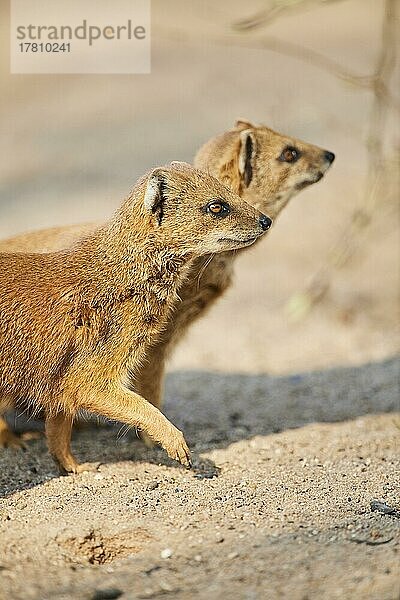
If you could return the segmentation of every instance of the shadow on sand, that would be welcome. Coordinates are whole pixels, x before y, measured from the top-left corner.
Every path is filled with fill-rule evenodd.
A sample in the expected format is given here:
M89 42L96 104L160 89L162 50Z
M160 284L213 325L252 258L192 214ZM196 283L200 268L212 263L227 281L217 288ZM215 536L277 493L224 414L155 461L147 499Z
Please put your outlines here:
M400 409L399 388L400 360L395 358L386 361L348 368L338 368L281 377L262 375L212 373L201 371L174 372L167 377L165 412L170 420L184 431L186 438L194 453L194 471L197 478L218 476L218 471L211 460L200 457L198 453L227 446L236 441L260 435L268 435L314 422L340 422L368 414L393 412ZM169 465L173 464L160 449L149 450L139 441L134 431L124 432L120 425L108 425L104 427L80 428L73 433L73 449L80 461L111 463L129 460ZM30 442L26 452L14 452L10 450L0 450L0 496L7 496L16 491L33 487L58 474L47 452L44 438Z

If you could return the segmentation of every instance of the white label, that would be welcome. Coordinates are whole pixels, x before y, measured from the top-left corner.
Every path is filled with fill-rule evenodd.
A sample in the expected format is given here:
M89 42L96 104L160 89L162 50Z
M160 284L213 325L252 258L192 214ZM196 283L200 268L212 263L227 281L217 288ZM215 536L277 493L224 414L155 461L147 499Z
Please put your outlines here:
M82 74L130 74L150 73L151 68L150 9L150 0L11 0L10 42L11 46L11 74L55 74L59 73Z

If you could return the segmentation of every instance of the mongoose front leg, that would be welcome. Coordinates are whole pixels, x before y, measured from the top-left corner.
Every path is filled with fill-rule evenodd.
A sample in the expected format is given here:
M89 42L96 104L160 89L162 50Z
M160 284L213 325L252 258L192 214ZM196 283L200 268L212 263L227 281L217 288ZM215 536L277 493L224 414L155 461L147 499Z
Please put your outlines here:
M161 412L143 397L119 385L102 390L97 394L93 394L93 390L88 393L87 400L83 400L80 407L104 416L110 419L123 422L145 432L155 442L160 444L165 450L169 457L188 467L191 466L190 452L183 435Z
M62 475L80 473L86 471L90 471L97 470L98 464L78 464L71 451L70 444L73 421L73 416L61 412L56 415L47 415L45 424L47 441L49 450Z

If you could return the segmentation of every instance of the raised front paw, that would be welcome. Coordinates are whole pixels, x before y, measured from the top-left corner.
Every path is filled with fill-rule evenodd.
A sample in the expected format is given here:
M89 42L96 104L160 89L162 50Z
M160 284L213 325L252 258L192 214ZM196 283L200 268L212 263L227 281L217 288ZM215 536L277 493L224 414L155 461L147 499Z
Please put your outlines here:
M162 444L169 457L179 462L183 465L189 468L192 466L191 458L191 454L184 437L182 432L177 429L178 428L173 427L171 432Z

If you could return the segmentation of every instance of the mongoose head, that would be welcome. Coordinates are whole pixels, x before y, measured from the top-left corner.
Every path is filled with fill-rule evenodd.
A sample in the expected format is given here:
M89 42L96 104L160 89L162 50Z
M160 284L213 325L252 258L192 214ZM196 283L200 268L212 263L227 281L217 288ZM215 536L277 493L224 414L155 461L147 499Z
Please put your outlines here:
M194 163L196 168L206 170L230 187L249 203L275 218L286 205L292 196L304 188L319 181L333 162L335 155L331 152L291 137L284 136L264 126L256 126L247 121L238 120L234 129L211 139L197 153Z
M197 170L187 163L175 162L168 166L154 169L147 177L144 190L143 205L148 214L153 235L169 248L177 248L179 252L200 256L205 254L236 249L250 245L270 228L272 220L244 201L235 193L209 174Z

